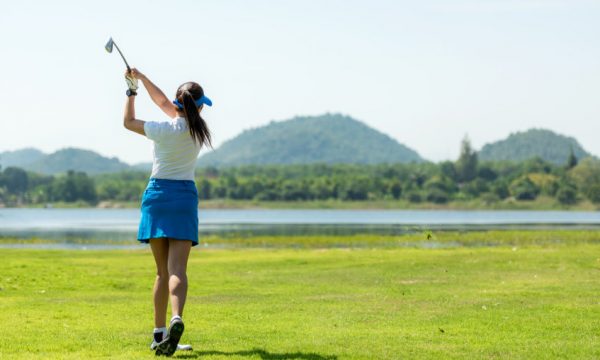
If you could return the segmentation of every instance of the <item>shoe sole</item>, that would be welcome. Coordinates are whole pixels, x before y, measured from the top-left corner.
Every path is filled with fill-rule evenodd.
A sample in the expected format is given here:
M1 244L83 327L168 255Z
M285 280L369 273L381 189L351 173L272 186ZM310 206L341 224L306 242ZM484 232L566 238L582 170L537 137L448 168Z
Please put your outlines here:
M171 356L177 350L177 346L179 342L184 330L184 326L183 322L175 322L170 326L168 334L165 340L158 344L155 354L158 355L162 355Z

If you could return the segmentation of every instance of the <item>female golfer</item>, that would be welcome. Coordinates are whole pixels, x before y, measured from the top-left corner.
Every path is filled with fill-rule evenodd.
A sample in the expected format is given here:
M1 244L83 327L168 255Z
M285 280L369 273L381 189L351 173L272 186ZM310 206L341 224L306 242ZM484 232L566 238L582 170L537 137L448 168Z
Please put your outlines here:
M150 244L156 264L157 274L153 290L154 312L154 333L151 348L156 350L156 355L170 355L183 346L178 344L184 330L182 317L187 291L187 283L186 268L191 247L198 244L198 195L194 180L194 171L199 151L203 145L211 146L211 136L206 123L200 115L204 105L212 106L212 102L204 94L202 87L194 82L186 82L177 89L174 102L169 100L162 91L143 74L134 68L125 76L141 80L151 98L172 120L164 122L143 121L135 118L135 109L136 85L131 86L131 81L124 113L124 126L129 130L145 136L153 141L153 163L152 172L141 202L141 219L138 232L138 241ZM166 312L170 295L172 315L168 331L166 327Z

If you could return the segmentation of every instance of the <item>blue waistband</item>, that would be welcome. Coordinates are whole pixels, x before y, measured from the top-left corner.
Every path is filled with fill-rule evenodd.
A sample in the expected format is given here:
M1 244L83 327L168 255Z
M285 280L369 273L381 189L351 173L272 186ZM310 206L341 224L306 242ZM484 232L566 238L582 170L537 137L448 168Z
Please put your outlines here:
M148 185L154 184L159 185L187 185L191 185L195 186L195 181L191 180L180 180L170 179L154 178L150 178L149 181Z
M183 184L188 183L195 184L194 180L180 180L168 179L150 178L150 180L149 181L157 183L162 183L169 184L167 183L176 184Z

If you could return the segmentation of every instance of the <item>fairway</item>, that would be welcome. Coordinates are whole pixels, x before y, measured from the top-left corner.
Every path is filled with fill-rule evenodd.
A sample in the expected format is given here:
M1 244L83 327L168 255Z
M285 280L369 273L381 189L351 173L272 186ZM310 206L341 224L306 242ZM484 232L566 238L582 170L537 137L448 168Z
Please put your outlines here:
M194 352L177 352L174 358L201 359L499 359L600 358L600 245L596 241L572 244L483 247L456 247L440 249L365 247L360 248L246 249L211 250L196 248L191 255L188 274L190 287L184 318L187 327L181 342L193 344ZM0 256L0 358L55 358L66 359L115 358L132 359L155 358L149 347L152 324L151 288L153 281L153 260L149 249L97 251L1 249Z

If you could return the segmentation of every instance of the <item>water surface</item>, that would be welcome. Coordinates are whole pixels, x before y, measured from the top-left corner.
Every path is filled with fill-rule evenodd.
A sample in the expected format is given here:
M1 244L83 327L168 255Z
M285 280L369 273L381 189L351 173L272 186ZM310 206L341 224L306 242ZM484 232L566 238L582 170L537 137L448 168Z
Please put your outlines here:
M337 235L370 234L392 235L433 230L442 230L521 229L540 229L555 228L600 229L600 212L562 211L464 211L442 210L304 210L292 209L273 210L262 209L199 209L199 232L201 237L216 235L225 239L232 236L278 235L286 236L303 235ZM0 209L0 246L34 246L51 245L71 247L85 246L89 248L107 246L135 246L140 214L139 209L26 209ZM16 238L20 244L14 244Z

